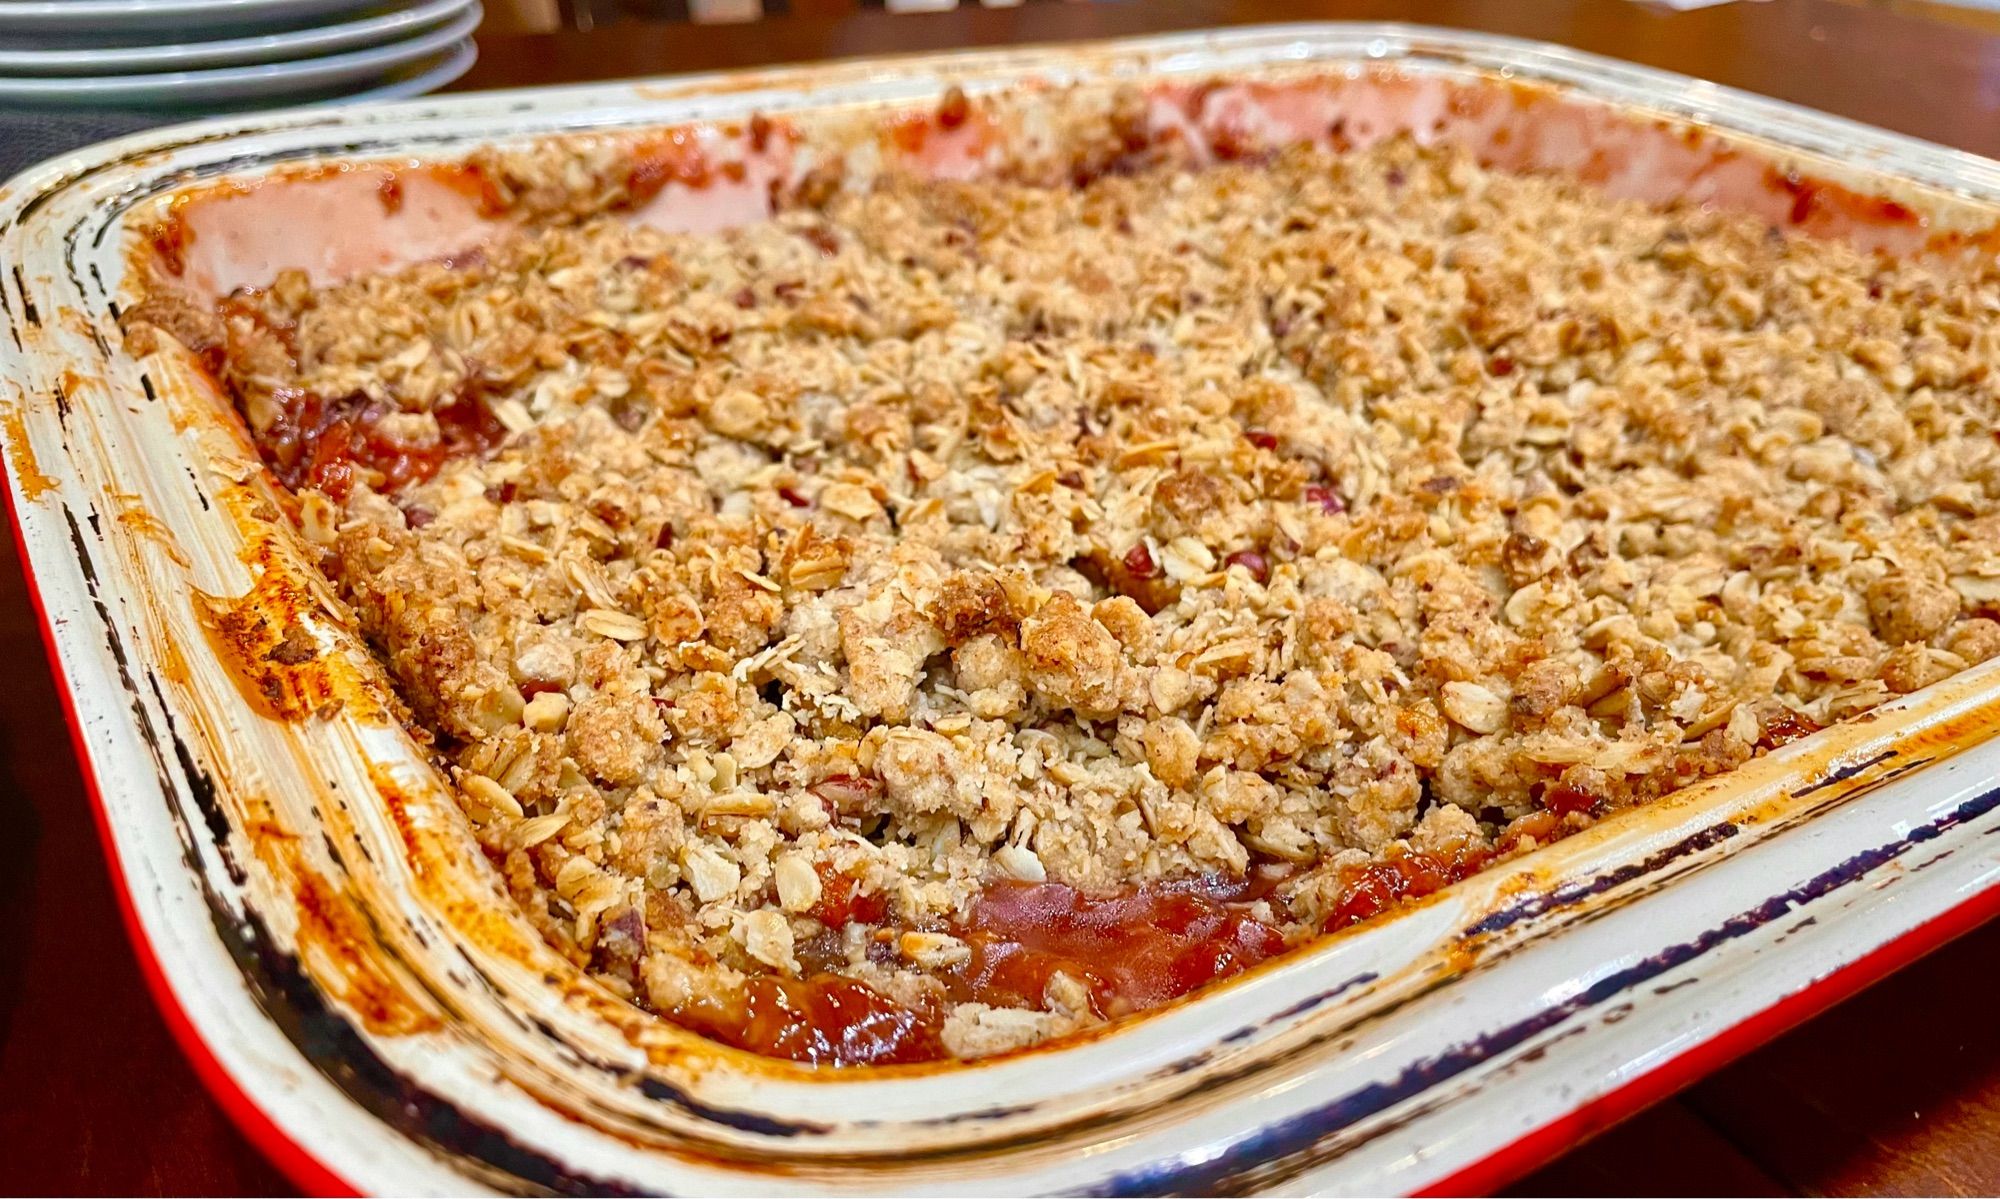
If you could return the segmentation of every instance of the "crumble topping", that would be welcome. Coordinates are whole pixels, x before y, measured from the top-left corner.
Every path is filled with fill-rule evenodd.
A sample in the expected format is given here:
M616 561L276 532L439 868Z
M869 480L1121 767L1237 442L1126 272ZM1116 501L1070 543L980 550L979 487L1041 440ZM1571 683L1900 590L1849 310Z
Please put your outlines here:
M2000 448L1994 430L2000 275L1890 261L1697 208L1654 209L1399 142L1344 156L1302 147L1256 162L1138 170L1066 186L886 179L721 235L674 236L600 217L514 235L475 256L315 289L296 273L224 302L208 337L269 461L302 496L302 523L443 756L512 893L551 942L640 1004L734 1043L803 1060L870 1063L1008 1051L1158 1002L2000 653Z

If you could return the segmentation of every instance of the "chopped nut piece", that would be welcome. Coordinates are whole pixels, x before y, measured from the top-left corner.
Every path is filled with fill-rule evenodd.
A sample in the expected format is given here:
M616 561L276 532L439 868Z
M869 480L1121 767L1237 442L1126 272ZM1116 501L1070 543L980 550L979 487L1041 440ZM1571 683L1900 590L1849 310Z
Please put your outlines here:
M1490 734L1499 731L1506 722L1508 703L1489 689L1479 684L1453 681L1445 683L1441 689L1442 707L1446 715L1455 722L1474 732Z
M310 491L301 496L300 509L301 530L309 541L320 546L331 546L337 542L337 529L340 519L338 509L322 492Z
M707 408L706 417L711 427L724 436L747 439L756 435L770 418L769 408L764 399L753 392L739 389L723 393Z
M536 695L526 703L523 709L523 723L534 731L548 733L560 731L566 720L570 705L568 697L560 691L545 691Z
M898 944L901 954L923 969L935 970L969 961L972 949L959 939L945 934L925 932L904 932L899 939Z
M746 951L754 958L768 965L791 974L799 973L799 965L794 956L794 942L791 928L784 916L768 909L760 909L746 914L743 924L743 940Z
M805 854L791 853L779 857L774 868L774 880L779 900L786 911L796 913L806 912L818 902L822 893L822 883Z
M693 844L684 849L681 858L682 867L697 897L704 903L715 902L734 895L741 880L740 868L715 850L703 844Z
M1008 877L1022 882L1037 883L1045 882L1047 878L1046 870L1041 860L1032 850L1020 845L1007 844L993 851L993 863Z

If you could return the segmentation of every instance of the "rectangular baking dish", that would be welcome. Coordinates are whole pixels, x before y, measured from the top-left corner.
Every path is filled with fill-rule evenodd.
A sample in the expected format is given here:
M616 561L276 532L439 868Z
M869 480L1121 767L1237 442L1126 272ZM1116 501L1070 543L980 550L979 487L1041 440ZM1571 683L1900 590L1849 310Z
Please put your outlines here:
M0 190L6 376L0 411L15 526L137 945L165 1012L208 1082L260 1144L309 1189L378 1192L946 1193L1410 1192L1489 1188L1971 925L2000 906L1999 667L1992 662L1468 881L1393 917L1322 941L1171 1007L1084 1038L997 1060L883 1072L819 1072L714 1046L625 1005L551 952L507 903L448 790L397 720L383 679L312 566L233 415L195 362L170 350L133 359L118 329L133 231L180 197L225 179L268 209L206 267L210 286L267 278L277 264L340 270L451 250L413 201L406 222L357 218L342 189L377 186L365 163L449 164L477 146L784 114L808 130L928 106L951 84L1031 108L1110 81L1218 81L1221 106L1301 72L1344 76L1349 133L1463 138L1522 168L1572 172L1626 196L1702 198L1892 250L1989 254L2000 205L2000 164L1696 81L1512 39L1384 25L1319 24L460 98L357 110L233 118L130 137L41 165ZM269 654L290 629L309 639L309 661Z

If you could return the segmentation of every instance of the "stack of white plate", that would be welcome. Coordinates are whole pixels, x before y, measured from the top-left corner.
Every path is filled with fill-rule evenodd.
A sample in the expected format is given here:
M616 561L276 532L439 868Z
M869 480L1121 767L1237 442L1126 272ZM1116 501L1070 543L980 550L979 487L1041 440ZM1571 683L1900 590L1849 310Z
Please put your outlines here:
M477 0L0 0L0 105L114 108L212 110L339 100L383 99L421 94L450 82L470 67L476 54L471 36L482 14Z

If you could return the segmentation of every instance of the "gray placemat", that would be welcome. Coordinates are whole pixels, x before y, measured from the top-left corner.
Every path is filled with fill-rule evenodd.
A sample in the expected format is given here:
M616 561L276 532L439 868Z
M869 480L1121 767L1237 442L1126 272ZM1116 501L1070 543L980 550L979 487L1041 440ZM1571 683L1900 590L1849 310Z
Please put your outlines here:
M197 114L109 110L70 111L18 109L0 112L0 179L7 178L46 159L80 147L156 125L190 119Z

